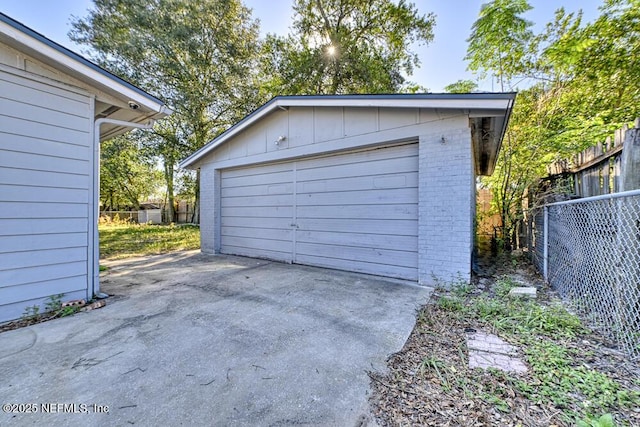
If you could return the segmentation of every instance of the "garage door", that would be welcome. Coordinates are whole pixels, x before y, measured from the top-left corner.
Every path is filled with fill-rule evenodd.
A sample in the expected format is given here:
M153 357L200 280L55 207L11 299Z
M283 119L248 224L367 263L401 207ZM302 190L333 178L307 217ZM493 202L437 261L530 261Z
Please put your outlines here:
M403 145L300 160L293 162L255 166L222 171L221 179L221 252L225 253L259 257L386 276L417 280L418 190L418 144Z

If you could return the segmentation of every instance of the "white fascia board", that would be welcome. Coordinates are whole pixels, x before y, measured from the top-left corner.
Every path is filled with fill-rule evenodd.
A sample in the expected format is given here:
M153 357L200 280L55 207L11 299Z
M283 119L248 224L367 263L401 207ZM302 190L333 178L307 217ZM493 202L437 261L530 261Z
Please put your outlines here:
M289 107L300 106L325 107L341 107L404 108L452 109L465 109L469 110L482 109L497 109L506 110L509 105L509 99L418 99L408 99L401 97L397 99L355 99L351 98L339 99L334 98L322 99L282 99L280 105Z
M467 98L462 99L438 98L431 99L419 98L410 99L403 96L396 98L370 98L364 97L352 98L328 97L324 99L317 97L304 98L290 97L276 98L254 112L212 141L179 163L179 168L189 168L210 152L259 120L277 108L298 107L358 107L381 108L414 108L437 109L452 109L467 110L471 115L476 111L492 111L491 116L501 115L505 116L511 107L512 99L508 98L486 98L474 99L478 96L471 95Z
M70 57L48 45L12 27L4 22L0 21L0 32L6 35L17 43L26 47L49 59L53 62L70 70L74 70L87 78L90 85L98 84L112 89L121 94L123 98L127 98L154 111L168 115L172 113L172 110L162 103L158 103L148 98L115 80Z

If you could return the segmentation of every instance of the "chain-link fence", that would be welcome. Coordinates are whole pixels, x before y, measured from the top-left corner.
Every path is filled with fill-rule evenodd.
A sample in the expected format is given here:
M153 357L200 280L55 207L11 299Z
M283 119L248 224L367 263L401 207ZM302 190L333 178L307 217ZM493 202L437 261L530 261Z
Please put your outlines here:
M640 190L549 204L533 213L530 252L534 263L540 270L547 281L574 309L591 326L602 331L612 339L633 359L640 359Z

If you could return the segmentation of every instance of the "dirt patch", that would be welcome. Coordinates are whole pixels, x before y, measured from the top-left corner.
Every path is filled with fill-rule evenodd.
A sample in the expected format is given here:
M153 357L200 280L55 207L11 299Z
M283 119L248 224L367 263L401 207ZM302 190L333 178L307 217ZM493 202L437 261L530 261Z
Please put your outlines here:
M477 277L461 294L459 290L438 290L418 313L416 325L403 349L388 359L389 372L385 375L370 373L373 391L371 402L378 423L383 426L407 425L472 426L498 425L503 426L569 426L584 421L586 426L607 424L590 424L595 420L609 417L619 425L640 425L640 369L603 337L578 325L575 334L536 333L521 339L518 334L504 333L507 329L491 321L500 318L500 307L496 305L504 291L500 284L507 278L515 285L535 286L538 290L537 303L542 311L553 310L560 305L557 297L527 264L507 258L484 265L483 271L490 273ZM466 332L474 330L495 333L519 348L520 355L530 368L525 374L506 373L498 370L469 369ZM478 316L474 304L478 300L486 301L486 307L496 309L495 317L489 311L485 317ZM545 354L543 362L535 359L541 354ZM558 363L550 369L547 363ZM545 379L544 375L558 375Z

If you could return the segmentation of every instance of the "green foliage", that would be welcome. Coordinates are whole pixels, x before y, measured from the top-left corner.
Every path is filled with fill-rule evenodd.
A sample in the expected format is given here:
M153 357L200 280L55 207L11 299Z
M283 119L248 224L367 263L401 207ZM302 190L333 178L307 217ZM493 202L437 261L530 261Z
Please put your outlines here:
M258 24L239 0L162 0L153 2L133 0L96 0L85 18L73 18L70 37L73 41L92 47L88 54L102 66L162 98L175 109L175 114L155 125L153 132L140 133L140 142L149 156L158 158L162 161L168 196L168 205L172 211L174 204L174 175L177 162L203 145L262 102L256 89L256 68L259 48L258 35Z
M47 301L45 303L45 312L54 312L60 310L62 307L62 299L64 296L64 294L56 294L48 297Z
M29 306L25 307L25 309L22 315L22 319L26 321L35 321L39 318L40 314L40 307L37 305L32 305L34 306Z
M110 210L116 210L122 207L129 207L137 210L140 202L148 199L157 192L162 182L162 174L155 166L153 159L143 155L137 143L135 135L127 134L101 143L100 184L100 197L102 206Z
M468 42L467 56L465 57L469 62L468 68L473 71L480 71L482 76L487 72L491 72L499 78L504 89L504 79L509 79L521 70L522 61L527 51L527 46L533 35L530 27L534 24L522 18L522 14L532 9L526 0L494 0L482 5L478 19L474 22Z
M271 76L262 90L269 95L289 94L383 93L396 92L405 89L412 91L419 89L404 80L403 73L410 76L414 67L419 64L418 55L411 50L413 44L430 42L433 38L434 14L420 15L415 5L404 0L397 2L386 0L363 1L357 0L297 0L294 4L294 20L291 34L286 37L268 36L264 44L262 60L263 75Z
M486 413L498 411L513 417L506 424L523 416L519 409L534 405L551 415L544 422L559 425L610 426L616 416L623 423L635 420L632 415L640 404L639 381L609 371L616 368L616 358L609 359L606 352L595 353L586 348L583 340L595 338L581 324L578 318L567 311L557 299L545 294L545 289L540 289L539 298L532 300L513 299L508 297L509 290L518 285L515 276L505 275L496 278L495 283L482 285L482 293L472 285L459 282L441 285L434 294L436 304L428 304L419 312L415 332L401 356L393 359L392 369L402 370L403 374L395 383L401 385L398 395L401 399L405 392L415 394L415 399L410 399L408 414L415 414L414 408L425 403L452 402L462 399L473 402L475 410ZM518 346L518 351L529 370L525 373L514 374L496 369L468 369L469 356L463 333L472 330L494 333L507 342ZM482 424L492 424L486 418ZM494 417L493 424L500 424ZM435 395L440 400L430 399Z
M616 425L614 421L613 417L609 412L597 418L588 417L582 420L578 420L576 423L577 427L615 427Z
M64 297L64 293L51 295L47 298L44 304L44 311L40 312L40 306L36 305L26 307L21 318L27 324L38 323L60 317L64 317L72 315L76 313L81 309L77 306L70 306L62 307L62 300Z
M450 93L472 93L478 89L478 84L471 80L459 80L456 82L448 85L444 87L445 92Z
M443 296L437 300L437 304L440 309L447 311L451 311L453 312L457 311L461 311L465 308L459 298L454 298L446 296Z
M548 401L561 408L569 408L578 400L587 415L619 406L631 407L640 404L640 393L624 389L621 385L603 373L587 367L579 362L581 354L577 354L574 348L565 346L565 340L571 340L586 332L579 319L570 313L559 303L544 305L534 300L510 299L506 294L517 284L508 276L501 276L493 287L494 296L470 296L469 292L464 293L454 290L439 298L437 304L440 309L453 312L466 318L476 319L490 326L507 340L521 344L524 351L527 363L532 370L533 382L514 378L515 387L528 398L534 401ZM499 410L509 410L502 405L499 393L485 392L481 398L497 406Z
M523 219L523 202L528 191L534 189L540 177L546 176L546 166L557 160L568 158L587 147L600 143L616 129L640 116L640 67L637 59L640 54L640 5L637 0L606 0L600 10L600 16L592 23L582 23L582 13L573 14L559 8L553 20L538 35L532 32L530 23L522 15L532 7L524 0L495 0L484 5L472 29L466 58L469 62L469 69L482 75L491 74L499 78L502 90L515 90L522 81L525 87L519 91L495 171L492 177L483 179L483 184L493 191L492 213L500 214L502 225L500 239L507 248L517 243L517 229Z
M631 407L640 404L640 393L623 389L620 385L605 374L577 363L580 355L555 342L530 340L525 349L526 358L538 382L534 388L520 383L518 384L523 393L532 400L548 400L560 407L569 407L574 400L576 395L580 397L583 409L588 414L620 406Z
M115 225L101 224L99 228L100 240L100 258L116 259L162 253L174 251L198 249L200 245L199 227L190 225L171 226L140 224Z

